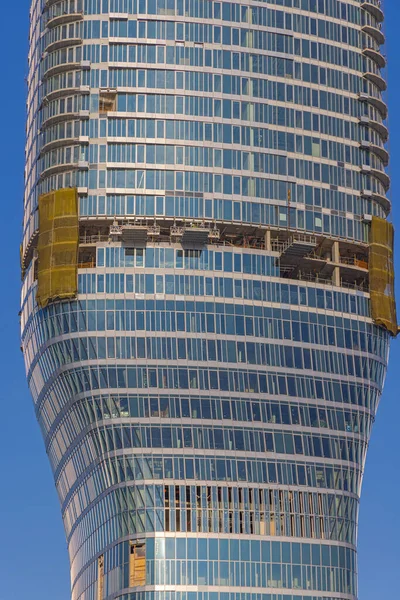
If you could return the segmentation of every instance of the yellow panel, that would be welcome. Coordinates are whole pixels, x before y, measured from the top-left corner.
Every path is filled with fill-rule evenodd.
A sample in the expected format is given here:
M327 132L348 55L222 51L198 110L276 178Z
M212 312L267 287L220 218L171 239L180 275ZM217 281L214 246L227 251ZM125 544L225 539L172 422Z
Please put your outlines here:
M146 567L145 548L145 544L135 545L131 543L130 550L129 573L129 587L145 586L146 582Z
M393 225L384 219L373 217L371 227L369 254L370 278L371 316L376 324L385 328L393 335L396 336L398 332L394 285L394 266L393 262L394 230Z
M77 189L65 188L39 196L39 229L38 252L38 279L37 302L39 306L45 307L51 300L73 298L77 296L77 266L79 233Z

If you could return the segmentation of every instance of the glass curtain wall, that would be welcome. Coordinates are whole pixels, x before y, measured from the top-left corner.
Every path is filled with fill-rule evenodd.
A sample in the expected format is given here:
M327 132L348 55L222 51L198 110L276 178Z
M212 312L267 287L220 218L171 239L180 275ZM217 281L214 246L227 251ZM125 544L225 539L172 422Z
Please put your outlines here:
M391 332L371 319L368 248L372 221L386 218L390 212L384 68L382 10L379 0L247 0L230 2L206 0L33 0L31 6L24 213L22 256L23 275L21 325L27 377L58 492L70 554L72 600L357 600L357 517L366 450L385 377ZM79 237L76 254L55 247L65 241L60 229L44 233L42 208L56 190L76 192ZM50 279L69 261L77 271L77 293L63 294L61 276L44 301L35 299L45 260L43 247L47 239ZM62 200L54 214L62 215Z

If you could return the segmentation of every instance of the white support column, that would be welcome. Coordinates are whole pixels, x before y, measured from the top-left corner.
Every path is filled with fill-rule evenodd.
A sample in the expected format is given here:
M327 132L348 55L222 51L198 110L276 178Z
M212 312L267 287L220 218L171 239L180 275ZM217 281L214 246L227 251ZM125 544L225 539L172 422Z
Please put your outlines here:
M333 262L338 265L340 262L339 241L335 241L333 244L332 249L332 262ZM332 280L335 286L340 286L340 270L339 266L335 266L334 270L332 274Z
M267 251L271 251L272 250L271 235L271 230L269 229L267 229L265 235L265 248Z

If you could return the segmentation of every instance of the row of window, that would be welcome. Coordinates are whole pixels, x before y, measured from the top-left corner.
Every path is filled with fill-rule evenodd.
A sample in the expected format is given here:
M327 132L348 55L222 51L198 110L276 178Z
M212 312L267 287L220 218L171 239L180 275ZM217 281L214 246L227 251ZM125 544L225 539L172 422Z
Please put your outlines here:
M351 402L372 409L376 408L376 398L381 386L364 385L360 382L352 384L327 379L322 386L322 380L312 376L295 374L291 375L271 372L267 374L253 371L219 369L219 370L176 368L129 367L97 366L91 365L62 371L51 384L43 385L43 380L36 382L31 379L30 386L35 402L40 405L44 401L49 401L49 396L56 392L64 399L64 385L71 395L99 389L132 388L189 389L189 381L203 390L218 389L222 391L271 394L273 397L279 395L316 399L321 396L341 402ZM343 385L334 387L339 383Z
M158 214L168 216L225 220L235 220L260 225L287 226L287 201L283 204L287 191L295 184L277 180L256 178L216 175L186 171L139 171L117 169L99 170L92 168L88 171L77 171L75 165L70 166L75 170L55 175L48 175L39 186L39 193L47 193L55 188L89 186L89 190L107 189L106 175L110 192L117 189L146 190L145 184L152 187L147 190L163 192L166 185L176 185L175 200L170 191L158 198ZM315 188L310 186L298 185L297 200L312 205L311 198L315 199L315 211L290 206L290 220L292 228L314 232L322 232L336 236L368 242L368 227L358 218L345 218L343 209L354 201L357 206L367 208L359 214L375 214L383 218L388 207L383 208L380 203L344 193L335 189ZM107 214L116 215L154 216L148 207L154 203L154 195L149 194L144 201L142 196L134 194L130 195L109 193L107 202ZM241 188L248 195L262 197L270 191L270 197L282 201L281 205L216 198L213 202L210 198L203 201L203 191L196 191L205 184L204 193L211 193L210 186L214 189L214 194L223 194L223 183L227 194L240 195ZM105 196L95 196L91 194L80 200L85 214L106 214ZM385 192L382 185L373 177L366 176L364 182L367 187L365 194L378 194L377 198L384 197ZM340 206L342 214L322 214L317 208L327 204L336 212L335 206ZM320 174L319 165L307 164L307 174L311 178L314 170ZM133 204L135 196L143 210L134 212ZM32 196L30 204L35 205Z
M328 184L358 190L367 189L385 194L384 186L376 183L375 178L341 166L322 164L306 160L294 159L268 153L246 152L239 150L223 150L198 146L179 146L159 144L120 144L80 146L63 146L44 153L38 164L40 172L59 165L69 165L78 166L78 159L92 164L107 163L100 166L107 167L107 187L140 187L138 181L132 181L128 169L122 182L112 167L133 165L138 166L167 166L175 165L180 169L189 167L225 171L247 171L285 177L296 177L297 179ZM229 194L228 187L235 195L240 195L241 189L240 177L234 180L235 188L229 182L232 176L223 175L223 193ZM380 171L384 171L383 163L376 158L371 165ZM151 186L150 175L151 171L146 171L146 185ZM258 187L263 188L261 179ZM363 162L370 165L370 160Z
M23 339L26 344L34 337L36 353L39 346L55 337L71 333L91 331L185 331L193 333L215 333L241 336L245 335L279 340L283 339L368 352L384 358L388 350L388 340L386 332L362 321L356 321L305 311L300 312L268 307L226 303L201 302L129 299L113 300L79 300L79 306L72 304L64 305L62 310L55 313L48 311L36 313L31 305L27 321L24 306ZM343 312L345 307L340 304L342 294L338 292L332 293L328 290L308 288L309 306L333 310L332 300L335 299L335 309ZM277 295L269 298L277 303L307 305L307 288L299 288L295 285L282 284L276 291ZM352 304L351 313L357 313L356 306Z
M82 85L87 85L87 81L89 80L89 75L88 71L74 70L69 71L64 71L60 73L57 73L47 78L43 83L41 90L43 97L57 91L61 91L63 95L67 94L69 88L78 88Z
M275 105L225 99L221 100L205 96L199 97L162 94L131 94L119 93L116 97L115 108L117 112L144 112L160 114L173 114L178 118L166 121L164 126L162 121L157 121L157 134L153 120L127 119L109 117L108 121L100 120L100 131L95 120L90 123L89 133L90 137L164 137L168 139L182 139L251 145L263 148L278 148L282 150L310 153L306 151L310 142L300 142L302 136L296 136L296 143L292 133L285 131L273 131L263 128L233 125L226 123L210 123L199 121L190 126L191 122L179 120L179 115L194 116L215 117L245 121L249 120L287 128L303 129L307 131L359 142L368 139L368 129L359 127L358 123L335 117ZM99 112L98 95L93 94L91 98L91 108L93 112ZM358 102L355 116L363 116L367 105ZM343 160L351 162L351 154L343 154ZM370 139L382 146L382 142L378 137ZM374 113L371 117L380 122L381 117ZM332 140L320 140L320 144L327 144ZM282 141L271 141L277 138ZM341 146L341 142L333 142ZM314 90L312 102L314 105ZM316 91L316 103L318 98Z
M67 14L80 13L87 4L86 0L56 0L51 4L45 6L44 11L44 20L43 25L54 18ZM36 18L38 21L42 13L37 13ZM39 4L41 0L36 0L36 3Z
M164 294L168 296L212 296L218 298L252 300L266 302L284 302L280 293L280 283L265 281L224 277L210 277L186 275L174 275L132 274L118 273L101 274L91 273L78 275L78 290L81 295L104 293L115 294L133 293L138 294ZM340 292L333 292L319 288L318 293L318 307L333 310L370 317L369 306L369 299L364 295L357 295ZM312 298L315 293L315 287L301 287L304 300L304 292ZM304 305L312 307L317 306L311 298L310 303L304 301ZM217 333L224 333L223 329L216 328ZM133 322L127 329L136 328ZM332 298L336 301L333 305ZM303 304L303 300L298 303Z
M188 361L201 366L201 363L216 363L263 366L268 368L305 369L320 373L362 378L374 382L380 382L382 362L368 357L316 349L312 349L280 344L247 342L224 340L161 337L148 339L140 337L96 337L74 338L54 343L38 354L27 373L28 381L31 377L39 379L39 373L45 382L49 380L55 371L68 365L89 360L103 361L113 359L159 361L168 365L172 361ZM190 388L198 388L196 373L191 373Z
M195 96L176 94L141 94L120 92L116 94L114 111L123 112L144 112L166 114L219 117L254 121L287 127L303 128L307 130L320 131L328 135L360 141L354 124L350 124L348 120L343 120L343 114L359 117L365 114L367 105L356 99L318 89L312 89L296 85L261 79L250 79L229 75L211 75L207 80L207 91L229 95L248 95L269 100L269 104L227 99L221 105L221 99L205 96ZM165 71L151 69L143 70L139 69L134 81L138 88L154 88L165 88ZM341 117L335 118L313 112L295 110L289 107L273 105L277 101L287 103L294 103L304 107L318 108L339 113ZM176 72L176 89L170 82L170 72L168 72L167 89L174 89L179 92L184 89L184 77L189 87L190 81L190 73ZM71 72L55 75L49 79L50 91L64 83L64 75L67 83L76 84ZM82 99L82 109L89 109L93 113L99 112L99 94L93 93L90 98L86 96ZM371 112L371 117L380 122L380 114ZM72 112L72 108L66 111L60 104L60 113ZM66 85L66 94L71 85ZM92 138L98 136L91 133ZM100 137L105 137L105 131Z
M309 428L327 428L331 430L360 433L368 438L373 417L365 411L353 411L309 404L281 402L271 400L210 398L198 396L184 397L123 395L119 394L105 395L86 397L75 402L65 415L51 424L51 429L46 437L46 445L50 454L54 443L58 449L60 458L85 428L96 422L114 419L182 419L245 422L291 425Z
M108 147L112 146L113 138L121 138L119 142L137 141L134 138L144 138L166 140L181 140L201 142L227 143L266 149L300 153L358 165L365 162L365 152L358 147L329 139L321 139L316 133L312 136L295 134L290 132L269 129L192 120L170 119L132 119L110 117L107 121L103 119L90 119L89 136L93 138L108 138ZM203 97L187 97L182 111L187 115L196 116L196 106L218 109L217 114L211 110L211 116L248 120L247 114L257 112L256 107L265 109L264 114L254 115L254 121L270 122L279 127L281 123L280 113L285 112L294 117L294 111L278 107L227 100L222 100L222 115L221 111L221 101ZM148 113L162 113L165 108L165 101L171 98L173 106L180 100L180 96L146 96ZM57 139L60 130L62 140L65 136L65 125L61 124L45 132L44 140L49 142ZM307 129L313 128L309 119ZM293 127L295 122L284 125ZM299 122L299 129L303 128L303 123ZM72 123L68 124L72 134ZM155 103L149 107L150 100ZM313 119L313 126L317 119Z
M299 600L299 596L290 594L258 593L242 592L225 592L211 591L213 592L203 591L189 592L176 590L178 591L166 591L159 592L155 591L137 591L118 595L118 600L186 600L187 598L190 600ZM316 596L312 595L308 592L306 596L303 595L303 600L320 600L320 596ZM343 600L336 597L330 596L330 600Z
M136 512L138 517L148 509L162 507L156 513L164 532L221 533L326 539L340 541L355 545L355 532L357 517L357 500L351 497L301 491L231 487L165 485L162 491L159 486L155 486L156 498L151 486L144 486L139 490L135 487L126 488L126 498L120 494L111 492L106 498L107 505L111 505L110 499L114 496L114 517L123 512L124 500L128 504L130 511ZM82 537L91 535L96 528L96 524L105 524L106 518L94 519L93 509L79 522L79 526L71 537L70 546L71 551L83 541ZM109 515L111 511L106 509L105 502L100 501L96 506L95 510L98 514Z
M121 87L174 90L198 91L216 93L223 93L235 95L251 95L256 98L262 98L272 101L282 97L275 94L279 82L271 81L266 78L245 78L238 75L222 75L199 71L182 71L158 69L127 69L110 67L108 71L104 71L101 81L101 87ZM312 96L310 86L294 86L293 83L287 84L282 82L282 86L289 88L289 97L291 96L302 105L310 106L310 100ZM339 107L344 105L343 95L328 91L325 95L319 94L321 109L325 103L326 108L340 113ZM355 78L360 84L355 92L364 91L359 78ZM303 99L309 100L304 103Z
M285 12L282 7L296 8L313 13L317 13L356 24L360 24L360 12L357 6L345 3L338 0L262 0L270 6L266 8L249 6L233 2L215 2L211 0L108 0L104 5L98 0L85 0L85 13L89 15L101 15L109 12L116 13L138 14L187 16L195 18L222 20L240 22L264 23L269 26L283 28ZM271 5L280 7L278 10L272 9ZM75 0L81 6L82 0Z
M284 77L291 77L295 79L335 88L340 90L344 89L356 93L362 91L362 84L359 76L333 69L305 63L297 63L290 59L257 54L242 53L225 50L205 50L201 47L139 45L112 44L108 53L108 46L102 46L98 44L59 49L48 54L43 60L42 67L44 73L54 67L70 63L79 63L82 58L89 61L93 64L101 63L138 63L186 65L218 69L235 70ZM361 68L365 71L379 72L377 67L370 62Z
M131 43L134 37L138 40L155 40L202 43L233 46L293 54L293 36L259 29L232 28L227 26L213 25L205 23L164 21L160 20L150 20L112 19L108 25L108 21L102 21L102 38L128 38Z
M85 474L87 474L96 462L96 458L114 452L153 449L179 449L183 452L213 450L218 458L224 458L224 452L240 453L250 452L292 455L298 458L306 457L350 462L361 466L365 458L367 443L356 439L301 433L295 434L285 431L270 431L240 428L174 426L115 426L107 425L93 428L63 455L62 459L55 464L54 477L58 481L60 473L64 472L70 488Z
M109 544L115 541L112 531L114 523L120 523L119 537L124 537L135 532L141 533L146 525L146 534L155 531L197 533L217 533L287 537L293 537L341 541L354 545L357 513L357 501L353 498L311 492L228 487L167 485L163 487L146 485L126 488L122 491L113 491L94 505L76 525L68 541L70 557L74 557L83 543L90 537L106 539ZM135 525L131 530L120 514L125 513L128 505L128 519ZM254 555L249 559L255 563L264 562L260 556ZM166 555L168 559L180 558L173 553ZM229 553L220 560L232 560ZM317 554L314 560L320 559Z
M264 402L240 400L220 400L204 398L175 398L171 400L164 396L160 398L160 405L163 411L158 409L158 397L152 397L149 408L148 398L140 398L133 396L116 396L96 396L75 402L72 409L54 431L54 423L48 436L47 449L53 468L55 467L79 434L87 427L100 420L106 420L114 418L139 418L146 414L147 418L169 419L174 418L187 418L209 420L231 419L240 422L259 422L289 425L298 425L305 427L329 428L341 431L360 433L369 436L372 418L368 413L319 408L315 406L280 403L269 401Z
M288 221L287 192L291 189L290 223L294 228L368 242L369 238L369 229L359 216L366 214L373 214L383 218L385 214L383 207L375 201L346 193L333 189L294 184L270 180L270 192L282 202L280 205L218 198L212 200L191 192L176 192L173 196L170 192L160 196L136 194L128 195L124 194L90 195L80 198L80 215L96 215L153 216L158 215L163 216L230 221L286 227ZM40 185L40 192L57 188L89 184L94 191L105 187L106 171L93 169L88 172L76 171L47 177L44 183ZM26 208L26 215L35 214L34 202L35 194ZM347 218L347 212L355 212L355 218ZM187 186L191 186L190 175L186 174ZM308 208L297 207L296 204L306 204ZM321 207L333 212L321 212ZM237 186L235 176L232 185ZM27 218L26 225L30 226Z
M210 85L213 75L206 70L211 67L217 70L236 70L268 76L286 77L297 80L329 87L338 90L345 90L352 93L359 93L364 90L362 75L354 75L341 70L305 63L295 62L291 59L255 54L234 52L222 50L207 51L199 47L140 45L127 46L115 44L109 48L114 49L109 58L111 63L137 63L166 65L170 64L203 67L206 71L186 72L185 79L190 81L190 89L206 91L212 91ZM109 71L109 79L113 87L135 87L134 82L137 69L120 67L116 69L116 64L111 64ZM89 60L94 64L101 62L100 50L101 46L83 46L83 60ZM173 78L173 72L166 71L164 77L164 86L161 81L155 86L147 85L143 87L170 88L169 80ZM216 75L214 81L214 91L219 91L217 83L221 81L221 75ZM74 54L69 51L70 62L78 62ZM142 87L139 78L137 87ZM173 89L180 89L180 86L173 86ZM209 82L206 89L204 81Z
M176 194L175 196L167 194L162 196L146 195L133 195L117 194L100 195L92 194L80 198L80 215L106 215L114 216L118 215L151 216L163 215L190 218L204 218L255 223L262 223L279 224L286 221L287 215L287 207L248 202L233 201L228 199L207 199L189 194L185 195ZM353 221L353 235L358 239L368 241L366 229L356 217L366 214L373 214L384 218L384 211L377 203L365 198L325 188L288 184L292 192L291 203L304 203L309 206L322 207L329 210L338 211L327 219L323 218L324 230L331 223L336 231L344 227L351 231L349 220L341 220L339 229L339 221L335 219L336 214L341 219L345 218L345 213L354 213L355 217ZM304 212L290 206L290 222L301 224L302 219L299 213L303 214L303 228L304 226Z
M90 190L108 190L115 193L119 190L133 192L125 205L125 194L119 195L116 201L113 193L107 203L108 207L117 207L108 214L117 215L154 216L154 212L132 212L134 197L139 197L140 206L145 206L139 196L145 191L149 191L149 207L154 201L154 193L175 190L176 198L167 193L167 198L158 200L159 214L173 217L200 218L235 221L280 227L287 227L288 220L287 193L292 184L277 180L243 176L219 175L205 172L119 169L100 170L94 169L76 171L74 166L74 171L48 176L38 185L38 193L46 193L56 188L89 186ZM339 200L343 208L348 199L352 201L352 195L328 189L318 189L305 185L297 187L298 191L297 200L311 205L310 199L314 199L316 208L297 207L294 201L290 208L290 222L293 229L303 230L367 242L369 227L360 219L347 218L343 214L321 213L321 198L328 202ZM189 199L193 193L198 195L209 194L245 196L251 198L269 199L271 203L234 200L225 200L220 198L201 200ZM82 201L83 207L91 214L105 214L105 196L99 196L98 203L95 197L91 196ZM373 177L365 176L366 193L384 197L385 192L382 185ZM367 207L373 207L372 213L383 217L384 207L377 208L377 201L362 203ZM281 205L273 204L274 198L281 202ZM311 180L314 169L307 172ZM179 199L186 196L183 202ZM200 205L205 208L200 211Z
M57 41L74 38L93 39L116 37L191 41L197 43L209 43L259 48L293 53L292 37L278 33L264 32L258 29L232 28L228 26L212 25L206 23L190 22L185 23L169 21L145 21L146 13L139 20L113 19L109 21L89 20L51 28L41 40L42 52L48 45ZM238 4L223 3L223 10L219 18L226 22L234 22L257 25L263 27L282 29L302 34L307 33L308 25L305 17L261 7L248 7ZM337 41L337 34L340 30L340 41L344 44L349 44L349 34L354 41L354 31L334 24L336 31L332 31L332 22L319 20L316 34L319 38ZM304 56L324 60L324 56L315 52L310 53L309 46L325 48L327 53L335 47L306 40ZM348 66L347 56L358 65L360 55L352 51L337 48L346 60L332 61L333 63ZM278 38L274 45L256 42L268 38ZM299 42L301 38L295 38L295 42ZM230 9L233 8L233 15Z
M222 533L252 535L261 535L334 540L354 544L357 513L356 500L348 497L339 500L336 496L302 492L292 492L273 490L256 490L244 488L192 486L164 486L164 510L155 509L154 517L160 521L164 531L171 531L192 533ZM133 519L143 518L145 513L141 499L136 504L132 488L130 488L131 495L127 500ZM113 514L112 518L101 525L100 529L109 529L113 520L119 520L119 514L122 510L122 502L116 499L114 511L98 508L104 514ZM84 535L89 537L94 531L92 512L86 520L87 526ZM70 542L70 551L79 544L76 534ZM146 509L147 514L154 512ZM83 536L79 530L81 542ZM256 556L254 562L258 562Z
M306 486L321 489L337 490L342 494L346 492L359 495L362 473L360 469L341 465L328 465L309 461L305 464L298 456L296 461L278 460L269 457L268 461L245 458L217 457L182 457L182 449L178 455L172 456L167 453L160 455L154 452L150 454L140 454L136 450L133 456L128 454L103 459L87 474L71 486L64 471L60 472L57 487L62 504L66 531L68 536L81 518L82 513L87 512L89 506L93 503L111 487L124 483L123 489L127 488L127 482L133 482L166 480L183 481L191 480L207 482L246 482L265 485L269 483L288 486Z
M159 427L153 425L149 427L128 425L118 426L105 425L97 430L91 422L89 434L90 440L81 440L79 447L73 447L79 432L72 436L71 445L66 445L62 437L63 429L58 430L50 446L53 467L57 472L57 478L63 468L70 474L71 465L68 458L72 455L75 472L74 479L81 475L83 470L88 467L87 461L78 467L82 455L92 442L99 455L105 452L133 448L185 448L263 452L274 452L278 454L292 454L358 462L364 451L364 443L359 440L330 436L311 435L300 431L294 434L286 431L244 429L240 427L220 427L208 428L198 425L191 427L178 424ZM71 476L69 480L72 486Z
M289 102L294 101L301 104L326 107L327 100L340 101L338 106L329 107L349 114L349 100L339 95L297 86L288 86L265 80L251 80L253 95L259 96L259 86L276 88L272 99L281 98ZM359 128L353 124L344 122L325 116L313 115L311 127L311 113L304 113L304 124L301 112L296 111L296 127L303 127L308 130L319 131L360 141ZM147 106L148 112L176 112L183 115L183 104L180 109L178 104L183 102L183 97L176 96L177 107L174 109L174 96L138 96L138 104L136 108L136 95L118 94L117 103L120 110L131 110L145 111L144 102L147 97L151 105ZM243 103L239 118L274 123L279 122L289 127L294 127L294 111L290 109L272 107L273 114L269 115L267 105ZM42 121L58 114L77 112L81 107L84 111L89 108L89 96L84 95L52 101L40 111ZM215 100L215 108L211 112L207 105L211 99L196 99L189 97L185 102L185 114L209 114L221 115L221 100ZM223 79L223 93L247 93L248 79L225 75ZM156 71L148 70L148 84L152 87L165 86L164 71ZM61 79L73 84L76 80L72 73L60 74L49 79L49 91L59 86ZM365 113L361 108L366 106L353 99L352 113L358 116ZM232 114L234 118L240 103L233 103L233 112L229 111L230 102L224 101L224 115ZM98 95L93 95L90 105L92 111L98 111ZM369 136L378 146L382 143L377 133L370 132ZM221 89L221 75L214 76L217 89ZM234 139L237 139L239 128L234 128ZM381 117L374 113L371 118L380 121ZM363 138L367 136L369 130L364 128ZM139 71L139 78L144 75L146 71ZM152 78L157 75L158 82L152 82ZM266 88L261 96L269 95ZM184 74L177 72L177 80ZM144 87L144 82L139 81L140 85ZM83 71L83 79L87 72ZM99 82L91 82L98 86ZM304 92L298 98L299 92ZM266 134L263 129L260 133ZM259 136L255 136L256 142ZM231 88L234 83L235 89Z
M224 586L229 585L230 579L229 573L232 573L232 581L234 586L239 588L243 587L276 588L328 591L352 595L356 594L357 579L356 574L350 571L328 567L298 568L289 564L280 566L267 564L259 569L244 563L228 564L214 562L196 561L187 562L178 560L172 561L164 560L158 569L155 564L154 575L155 585L189 585ZM151 582L153 573L150 560L150 580Z
M118 11L132 15L146 16L156 14L160 15L183 16L202 19L221 20L228 22L247 23L272 28L283 29L304 35L311 35L353 46L359 47L360 33L358 29L337 23L329 19L316 19L307 15L261 7L250 7L245 5L222 2L210 3L210 7L202 2L200 7L191 7L189 2L184 6L183 2L178 0L176 7L172 5L160 10L156 9L155 0L149 0L147 8L144 2L139 6L128 6L126 10ZM109 33L107 21L103 21L101 34L103 38L108 35L124 35L124 29L115 31L111 20ZM91 21L88 30L89 37L100 37L100 22ZM344 19L353 24L360 24L360 12L353 11L354 19ZM86 14L103 14L112 9L104 9L100 12L89 12ZM334 16L342 20L342 16ZM118 24L122 22L115 19Z
M158 400L153 395L150 409L147 404L148 400L146 396L139 402L135 396L128 396L115 393L114 398L120 398L121 412L112 412L112 401L101 410L96 404L96 418L101 419L115 418L120 413L122 417L154 417L156 412L160 418L187 418L213 420L230 419L241 422L260 422L289 425L300 425L307 427L331 428L342 431L368 434L370 427L370 418L366 413L350 412L340 410L317 408L313 405L309 407L290 405L290 419L288 413L289 409L285 403L279 409L274 401L265 401L262 409L257 398L252 398L250 406L241 406L240 399L230 401L226 398L221 399L222 409L216 400L205 397L191 396L189 409L189 400L187 396L182 396L182 408L179 399L169 401L167 396L160 396L160 412L158 412ZM281 376L274 386L271 378L271 396L288 395L294 399L297 386L297 397L314 400L318 399L341 404L352 404L375 412L379 398L379 392L366 386L357 386L330 380L322 381L318 379L306 381L296 381L289 377L289 388L285 388L285 379ZM47 396L42 407L42 416L45 428L44 434L55 428L54 424L59 407L51 396ZM80 425L77 421L75 425L79 430L97 419L88 417L89 413L74 412L75 417L80 417ZM67 432L62 436L68 441L67 445L71 443L76 431L70 430L67 419L61 431ZM311 381L315 386L309 386Z
M201 40L198 46L192 47L184 46L185 42L176 41L173 45L162 46L150 45L146 51L144 46L134 44L136 35L128 35L130 44L113 42L109 45L85 45L83 49L83 58L90 61L94 64L112 62L141 62L175 64L194 64L198 66L213 66L217 68L248 70L261 73L279 76L282 72L291 73L293 68L288 65L285 67L278 61L275 67L261 54L252 55L219 49L203 49ZM283 52L290 56L309 58L337 66L341 66L364 73L369 72L379 73L379 69L375 62L359 54L336 47L314 42L310 44L308 40L293 39L289 37L255 30L233 29L226 27L223 31L223 45L236 46L267 51ZM184 24L170 22L139 21L139 38L159 40L168 39L180 39L171 36L178 36L182 38L184 34L175 34L175 26L179 30ZM327 76L324 66L319 71L316 66L304 62L303 67L303 77L296 75L297 79L330 85L329 78L333 79L334 75ZM196 27L203 27L220 40L220 28L206 25L187 23L186 26L189 31ZM136 32L136 21L131 21L132 29ZM186 37L192 42L196 42L189 33ZM349 82L349 73L343 80ZM302 71L298 63L297 73ZM150 32L150 36L145 35L146 29ZM249 60L249 56L258 57Z
M186 539L184 546L184 554L170 560L166 551L162 552L166 539L155 539L155 559L150 559L146 551L146 585L180 585L227 586L231 585L238 588L279 588L305 590L310 594L312 590L352 595L357 594L357 587L355 567L356 555L354 550L337 548L339 567L318 565L306 566L296 560L271 561L273 545L266 551L260 541L260 563L249 562L250 552L245 560L218 560L218 556L225 556L217 551L217 558L210 557L203 559L200 539L198 548L201 553L194 559L187 559ZM128 581L129 561L125 562L123 555L119 551L118 558L114 545L108 552L110 556L105 567L104 584L108 593L112 594L127 587L124 580ZM82 593L86 585L92 585L96 578L91 572L97 565L93 562L78 580L72 579L75 584L73 589L76 594ZM310 552L309 565L313 561L314 545L298 544L284 542L290 546L288 556L291 556L290 549L295 549L297 556L304 548ZM85 551L78 558L80 566L92 558ZM210 539L208 544L221 544L221 549L225 550L224 541ZM117 576L114 570L116 565L121 566ZM180 540L173 540L178 549ZM152 538L146 538L147 547ZM79 574L76 566L73 572ZM331 553L334 546L329 546ZM128 544L124 541L120 546ZM268 555L269 559L261 558ZM207 548L207 539L204 547ZM244 548L250 548L247 544Z
M39 68L39 70L43 76L48 70L49 70L60 65L64 65L70 63L80 63L82 59L82 46L78 45L67 48L62 48L46 54L42 59Z
M90 162L91 164L104 163L122 164L126 166L130 164L139 165L175 165L244 171L294 177L312 181L319 181L333 185L357 189L372 189L372 184L362 177L358 172L342 166L331 165L267 153L204 147L195 145L187 146L164 144L110 143L106 145L90 144L90 146L67 146L45 153L38 166L42 170L48 166L82 160ZM376 157L371 158L368 152L358 150L357 164L368 164L379 170L384 171L383 162ZM305 154L321 157L320 140L307 137L305 141ZM322 145L327 149L328 143ZM303 143L300 150L303 151Z
M59 335L77 332L103 330L108 329L118 331L134 331L139 322L141 330L154 331L170 330L174 322L173 330L190 331L214 332L289 340L358 349L386 357L388 337L384 329L377 329L364 321L352 321L347 318L328 316L321 312L300 311L239 303L199 302L179 300L127 299L116 300L112 298L87 300L80 298L79 303L73 302L52 305L39 313L34 311L32 302L27 313L25 301L23 308L22 336L24 341L35 335L39 344ZM290 304L332 310L368 317L367 306L358 301L363 297L331 291L327 289L284 284L273 284L269 283L268 301L280 304ZM31 288L27 300L31 298L35 288ZM166 316L177 313L174 317Z
M286 227L288 222L288 210L286 205L272 205L254 202L243 202L217 198L213 200L193 195L189 192L184 194L177 192L175 197L169 194L165 196L112 194L106 195L90 195L80 198L80 214L85 215L136 216L164 216L213 220L214 219L247 223ZM369 228L359 217L345 218L346 207L355 209L359 215L373 214L383 218L385 214L383 208L375 202L338 191L298 185L295 189L296 195L289 210L291 227L301 230L319 232L362 241L367 243L369 239ZM49 184L53 183L60 188L64 187L63 182L69 187L74 183L74 178L63 175L48 177L49 183L48 189L55 189ZM316 205L313 211L310 207L305 210L296 207L296 202ZM93 185L100 179L101 172L90 171ZM330 206L333 212L341 208L340 214L321 212L320 207ZM30 221L26 218L26 228L29 234ZM37 213L33 212L32 218L37 219ZM27 216L31 213L27 211Z
M179 249L164 247L127 249L121 246L107 246L105 247L97 247L97 267L127 267L166 268L212 270L228 272L242 272L246 274L253 274L279 276L279 270L276 264L276 257L259 252L234 251L229 246L217 251L209 249L195 250Z
M316 398L316 382L314 377L278 373L247 370L229 369L209 369L181 367L123 366L114 367L109 365L95 366L91 364L70 369L65 369L45 383L40 373L36 370L30 381L30 388L36 403L40 404L49 391L62 385L70 389L73 395L86 391L113 388L147 389L152 388L176 390L216 390L233 392L293 396L299 395L304 398ZM381 388L385 370L383 365L377 364L376 380L377 388ZM370 385L362 389L361 382L357 384L359 390L356 397L361 399ZM335 389L332 382L332 390L328 382L326 387L332 395ZM364 406L371 407L369 402L363 402ZM321 380L319 384L322 390Z
M183 171L151 169L110 168L98 171L97 168L85 171L86 177L82 177L82 185L94 189L113 189L161 191L174 190L179 192L212 193L267 199L287 200L287 192L288 188L287 175L285 180L242 175L215 174L211 172L188 170ZM386 192L384 186L374 177L364 174L359 174L337 167L305 161L295 161L299 168L295 170L299 178L326 183L330 183L330 178L334 178L336 186L341 185L345 187L351 183L358 190L366 189L384 196ZM351 175L355 179L354 183L345 180L344 175Z
M52 125L43 132L40 139L42 145L65 139L77 138L82 135L92 138L108 138L108 149L121 153L124 147L120 142L134 142L138 138L149 138L149 140L175 140L232 144L297 153L360 165L366 163L369 153L357 147L332 140L326 140L319 137L298 135L290 132L261 128L191 120L171 119L140 119L110 118L108 119L93 119L82 121L68 121ZM107 145L91 144L89 151L91 162L99 162L98 153L100 149L101 162L105 162L107 157L106 152ZM224 117L232 116L231 107L248 109L248 103L240 103L223 100ZM193 104L208 104L208 98L200 98L188 97L185 104L189 107L188 115L192 114L189 101L193 100ZM165 96L146 96L147 100L165 100ZM149 112L160 112L156 106L148 107ZM174 105L181 97L170 96ZM277 107L269 107L268 112L277 112ZM121 138L118 145L111 138ZM221 108L221 101L214 100L214 106L218 103ZM88 156L81 145L84 158ZM275 123L280 120L273 117L271 121ZM241 119L239 113L233 118ZM111 154L107 160L112 161Z

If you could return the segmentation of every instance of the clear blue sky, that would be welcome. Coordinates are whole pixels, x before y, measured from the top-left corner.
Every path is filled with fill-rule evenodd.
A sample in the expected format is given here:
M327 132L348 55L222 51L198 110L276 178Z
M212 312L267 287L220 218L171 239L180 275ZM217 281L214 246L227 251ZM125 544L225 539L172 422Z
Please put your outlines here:
M0 95L2 130L0 149L2 220L2 292L0 296L0 472L2 484L0 488L0 555L1 575L0 600L69 600L69 565L58 501L39 429L36 423L25 379L22 355L19 349L19 241L21 228L24 160L25 86L29 0L19 0L3 2L0 24L1 66L2 89ZM400 495L399 458L400 397L399 393L400 339L392 344L389 370L384 394L374 429L367 462L360 517L359 552L360 600L394 600L399 598L398 576L400 561ZM391 170L392 182L393 219L397 227L397 292L400 319L400 209L398 200L400 192L400 112L399 107L400 84L400 43L398 25L400 21L400 1L386 0L386 23L389 89Z

